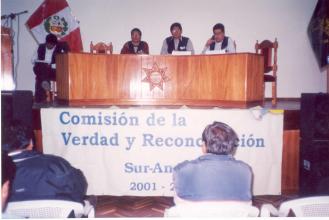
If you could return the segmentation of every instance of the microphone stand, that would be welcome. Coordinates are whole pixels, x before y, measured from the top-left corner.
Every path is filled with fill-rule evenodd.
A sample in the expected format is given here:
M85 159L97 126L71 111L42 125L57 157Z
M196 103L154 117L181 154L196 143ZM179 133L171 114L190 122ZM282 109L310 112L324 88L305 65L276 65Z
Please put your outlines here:
M16 13L11 13L7 15L3 15L1 16L1 20L11 18L12 20L16 18L15 17L20 15L23 14L28 13L28 11L26 10L24 11L23 11Z
M13 19L14 21L16 17L18 18L17 33L17 56L17 60L16 67L18 66L19 60L19 50L18 46L19 28L19 16L28 12L27 10L16 13L11 13L7 15L3 15L1 16L1 20L7 20L4 22L4 26L8 28L9 28L10 32L11 48L11 52L12 56L11 57L12 65L13 89L11 90L15 90L17 85L17 68L15 68L15 65L14 60L15 62L14 55L14 38L13 23ZM8 24L8 20L9 22L9 27Z

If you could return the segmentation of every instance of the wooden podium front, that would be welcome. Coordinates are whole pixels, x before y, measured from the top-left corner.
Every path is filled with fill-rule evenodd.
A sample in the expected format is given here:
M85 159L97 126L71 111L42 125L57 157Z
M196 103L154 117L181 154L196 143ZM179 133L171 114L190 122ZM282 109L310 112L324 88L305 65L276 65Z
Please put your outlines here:
M209 106L245 108L262 104L264 95L263 70L263 57L257 54L245 53L214 55L175 56L167 55L114 55L79 53L70 53L57 55L57 82L58 100L71 106L112 105L149 105L178 106L182 105L193 106Z

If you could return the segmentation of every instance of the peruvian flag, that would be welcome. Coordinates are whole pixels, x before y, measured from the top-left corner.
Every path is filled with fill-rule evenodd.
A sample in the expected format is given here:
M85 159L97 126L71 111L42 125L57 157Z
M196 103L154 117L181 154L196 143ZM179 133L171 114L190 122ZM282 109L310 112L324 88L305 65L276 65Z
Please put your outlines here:
M72 14L68 4L66 0L45 0L30 17L27 21L26 25L32 34L39 44L45 42L46 35L50 33L55 34L59 40L67 42L72 52L79 52L83 51L80 31L79 24L75 17Z

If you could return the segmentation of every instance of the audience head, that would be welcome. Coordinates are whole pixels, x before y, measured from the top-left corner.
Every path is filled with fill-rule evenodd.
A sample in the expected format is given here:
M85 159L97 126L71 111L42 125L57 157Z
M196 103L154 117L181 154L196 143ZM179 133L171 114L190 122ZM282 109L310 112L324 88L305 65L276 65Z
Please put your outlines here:
M171 33L173 37L177 39L181 37L182 31L182 27L180 23L176 22L172 24L170 28Z
M217 122L215 121L204 129L202 136L202 138L205 144L205 147L206 153L210 153L220 155L232 155L234 152L236 146L237 148L238 142L238 137L234 130L226 124L225 123Z
M53 47L56 46L58 41L56 35L50 33L50 35L49 33L46 37L46 47L49 49L55 48Z
M32 138L33 136L32 131L29 126L26 125L20 121L16 121L14 120L9 127L6 128L5 133L5 139L3 149L9 152L15 151L18 150L23 150L30 149L32 146Z
M2 151L1 161L2 165L1 167L2 171L2 187L1 191L2 201L2 211L4 210L5 206L6 203L9 196L10 190L10 186L14 179L16 170L16 167L14 163L11 158L6 152Z
M136 28L133 28L131 31L131 39L133 43L139 43L141 40L142 33L140 29Z
M225 33L225 28L223 24L219 23L218 23L214 25L213 29L214 39L216 42L220 42L224 39Z

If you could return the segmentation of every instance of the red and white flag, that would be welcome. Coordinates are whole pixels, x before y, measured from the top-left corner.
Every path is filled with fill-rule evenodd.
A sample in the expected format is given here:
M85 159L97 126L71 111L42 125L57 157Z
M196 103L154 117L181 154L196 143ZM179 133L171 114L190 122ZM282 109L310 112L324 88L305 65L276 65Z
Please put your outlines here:
M68 43L72 52L79 52L83 51L80 31L79 24L75 17L72 14L68 4L66 0L45 0L30 17L27 21L26 25L30 30L32 34L39 44L45 42L46 35L50 33L55 34L60 41L64 41Z

